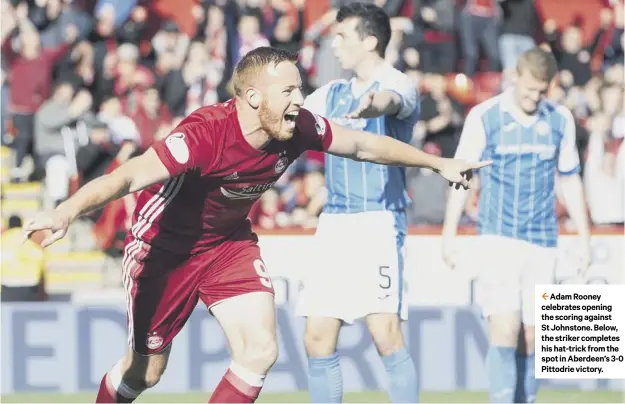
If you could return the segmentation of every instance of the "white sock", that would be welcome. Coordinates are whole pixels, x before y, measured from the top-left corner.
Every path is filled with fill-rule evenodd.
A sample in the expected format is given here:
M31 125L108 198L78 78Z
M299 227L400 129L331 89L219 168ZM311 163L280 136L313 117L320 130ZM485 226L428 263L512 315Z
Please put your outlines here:
M107 374L108 381L115 390L119 394L129 399L133 399L138 397L142 391L138 391L128 387L122 379L121 365L123 358L114 365L114 366Z
M266 375L257 374L236 363L232 362L229 367L230 371L234 374L239 378L249 385L253 387L262 387L265 379Z

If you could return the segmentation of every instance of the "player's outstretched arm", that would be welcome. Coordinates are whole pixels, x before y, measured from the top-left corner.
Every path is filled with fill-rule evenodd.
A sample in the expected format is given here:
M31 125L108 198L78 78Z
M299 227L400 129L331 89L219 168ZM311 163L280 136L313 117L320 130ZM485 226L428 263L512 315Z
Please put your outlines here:
M558 164L558 183L562 196L563 201L571 218L575 224L581 240L578 250L581 257L580 273L584 274L590 264L591 259L590 236L590 226L584 189L581 178L579 174L580 170L579 154L576 145L576 136L575 121L571 112L562 105L559 109L566 119L563 131L564 135L561 142Z
M129 160L113 171L88 183L70 198L56 209L73 219L102 207L111 201L141 190L151 185L167 180L170 176L168 171L154 150L150 148L143 154Z
M560 175L558 183L560 188L564 204L571 218L575 224L580 240L577 251L580 257L580 266L579 271L582 276L591 264L590 226L585 195L581 178L579 174L575 173L568 175Z
M346 115L346 118L354 119L363 118L372 118L384 115L396 115L400 111L401 105L401 98L399 94L393 91L387 90L377 92L373 91L369 92L362 100L359 106L352 112Z
M170 174L154 150L150 148L142 155L129 160L115 170L88 183L77 191L73 196L58 206L54 213L42 213L27 221L24 226L27 237L34 231L49 230L53 233L43 241L42 246L46 247L64 236L70 223L79 216L100 208L112 201L131 193L139 191L153 184L162 182L169 178Z
M457 233L457 228L461 217L465 209L468 194L462 190L452 189L448 196L445 213L442 235L442 258L449 268L455 267L454 248L454 240ZM486 142L486 137L480 114L481 112L480 107L476 107L471 110L467 116L456 152L455 157L461 159L472 161L478 161L482 155Z
M475 162L471 163L464 160L444 158L426 153L414 147L387 136L381 136L362 131L353 131L335 124L331 124L332 134L332 141L327 151L332 154L349 158L359 161L366 161L386 165L428 168L438 173L451 183L468 189L470 177L473 170L489 165L491 161Z

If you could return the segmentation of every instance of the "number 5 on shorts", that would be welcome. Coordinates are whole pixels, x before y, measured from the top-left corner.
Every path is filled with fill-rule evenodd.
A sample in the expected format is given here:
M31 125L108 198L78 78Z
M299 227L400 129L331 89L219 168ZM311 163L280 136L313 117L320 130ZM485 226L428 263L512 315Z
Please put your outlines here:
M267 271L266 267L262 260L258 259L256 259L253 264L256 271L256 272L260 278L260 281L262 285L266 287L271 289L273 287L270 276Z
M391 276L387 274L387 271L391 268L388 266L379 266L379 274L382 278L382 279L379 285L381 289L389 289L391 286Z

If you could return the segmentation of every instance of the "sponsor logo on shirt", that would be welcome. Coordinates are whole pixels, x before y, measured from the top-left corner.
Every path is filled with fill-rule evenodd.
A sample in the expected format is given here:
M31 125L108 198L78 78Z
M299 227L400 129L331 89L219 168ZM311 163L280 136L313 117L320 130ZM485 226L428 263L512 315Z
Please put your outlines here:
M510 145L498 145L495 150L496 154L503 155L510 155L514 154L518 155L525 154L538 154L539 158L542 160L552 159L555 155L556 151L556 146L547 144L512 144Z
M275 184L275 181L269 183L252 185L241 188L235 189L227 189L222 186L220 188L222 195L229 199L236 200L252 200L260 198L261 195Z

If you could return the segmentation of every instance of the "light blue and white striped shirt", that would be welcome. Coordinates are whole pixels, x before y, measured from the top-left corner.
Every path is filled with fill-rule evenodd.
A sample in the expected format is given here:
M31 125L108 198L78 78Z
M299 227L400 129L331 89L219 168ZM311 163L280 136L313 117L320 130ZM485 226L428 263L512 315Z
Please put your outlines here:
M390 64L384 63L374 74L370 83L366 88L356 88L357 84L355 78L350 81L336 80L318 89L305 100L304 108L323 116L342 126L355 130L362 130L376 134L390 136L408 144L412 138L414 126L419 118L420 104L415 82L406 75L395 69ZM405 168L380 165L367 162L359 162L346 158L325 154L325 172L328 200L323 211L327 213L354 213L385 210L402 211L411 203L406 190ZM391 90L397 93L401 99L401 106L397 116L385 116L369 119L343 119L345 115L355 110L359 105L362 97L373 91Z
M471 161L482 160L492 160L493 164L480 170L480 188L478 222L478 233L498 235L519 239L541 246L552 247L557 244L558 228L556 213L556 194L555 187L556 175L577 175L581 169L576 144L575 122L571 112L565 107L546 100L541 101L537 113L533 116L524 115L515 105L513 88L474 107L468 114L455 157Z

